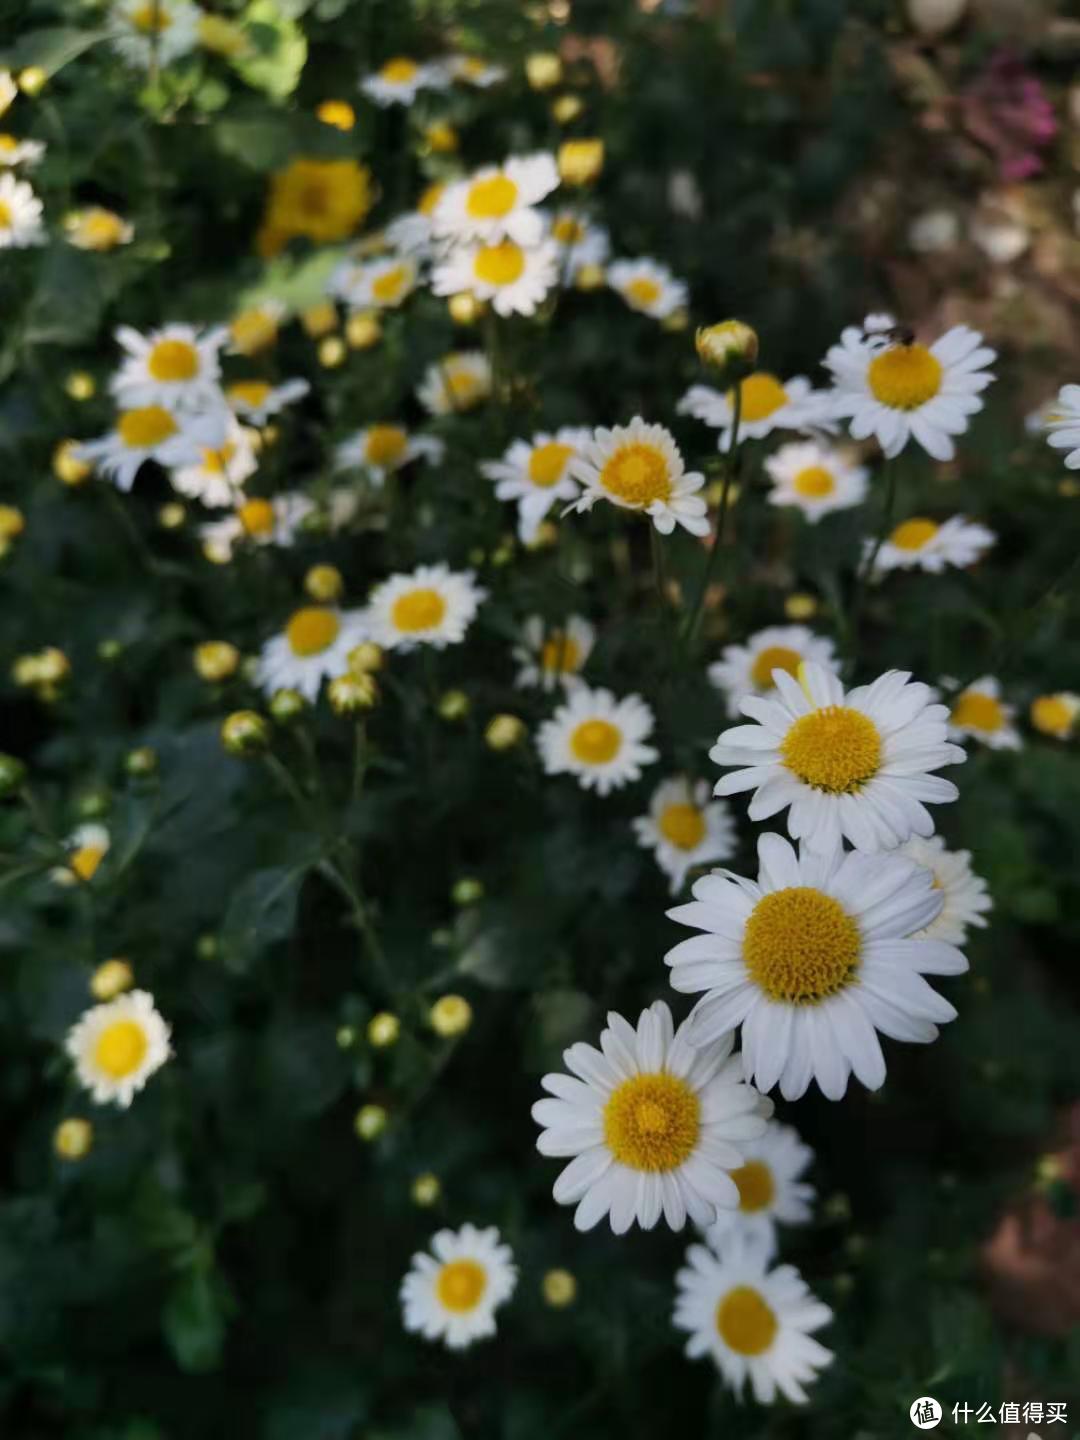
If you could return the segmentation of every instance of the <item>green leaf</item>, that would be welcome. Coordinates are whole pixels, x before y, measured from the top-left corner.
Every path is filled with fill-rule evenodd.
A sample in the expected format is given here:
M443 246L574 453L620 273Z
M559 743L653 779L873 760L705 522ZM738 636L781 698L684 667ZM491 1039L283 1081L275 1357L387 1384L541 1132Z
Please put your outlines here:
M307 866L271 867L256 871L243 882L234 894L227 910L221 934L224 966L234 974L246 971L260 952L269 945L288 936L293 930L300 887Z
M73 60L99 42L108 38L108 32L104 30L88 30L71 27L57 27L32 32L21 37L0 59L0 66L13 71L29 67L39 67L52 77Z
M307 57L307 41L299 26L282 12L275 0L254 0L242 17L246 32L255 53L232 58L233 67L248 84L276 99L284 99L295 89Z
M162 1312L162 1325L164 1336L180 1368L187 1373L204 1373L217 1367L220 1361L225 1339L226 1329L222 1289L211 1274L197 1268L186 1274L173 1286Z
M262 172L279 168L285 164L294 150L295 140L293 128L285 116L247 113L223 118L213 126L214 140L222 153L254 170Z

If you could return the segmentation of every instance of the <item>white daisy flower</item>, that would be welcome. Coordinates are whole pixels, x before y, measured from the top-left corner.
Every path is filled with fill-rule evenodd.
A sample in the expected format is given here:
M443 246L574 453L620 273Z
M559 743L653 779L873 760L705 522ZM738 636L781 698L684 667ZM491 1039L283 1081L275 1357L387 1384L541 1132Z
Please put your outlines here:
M607 689L593 689L583 684L572 689L563 704L538 728L537 743L546 774L573 774L584 789L594 789L602 796L640 778L642 768L660 758L658 750L642 743L654 728L653 712L640 696L632 694L619 700Z
M18 96L19 88L9 70L0 69L0 116L4 115Z
M386 649L410 650L419 645L430 645L439 649L462 641L487 593L475 583L475 571L452 572L444 563L418 566L412 573L394 575L374 588L369 600L368 615L371 631L370 638Z
M941 573L949 566L965 568L974 564L996 543L996 536L984 526L967 520L962 516L954 516L940 523L924 517L914 517L897 525L883 542L874 560L874 574L881 574L896 569L917 569L930 573ZM864 541L864 556L868 557L873 554L875 543L871 538Z
M1065 418L1058 397L1054 396L1044 402L1033 411L1025 416L1024 424L1026 433L1030 435L1043 435L1056 423L1061 422Z
M632 825L640 846L653 850L659 868L669 877L671 894L676 895L683 886L690 871L732 857L736 848L735 826L728 805L721 801L709 802L710 788L705 780L692 785L684 776L663 780L652 795L648 814L633 820Z
M740 381L741 405L738 440L761 439L778 430L829 430L831 423L826 415L823 393L814 391L808 379L798 376L783 382L770 372L758 371ZM730 435L734 414L733 391L722 392L710 386L695 384L689 389L676 406L677 413L689 415L719 430L718 447L725 452L730 446Z
M556 211L551 220L549 234L559 247L559 272L565 282L573 283L579 271L585 267L603 267L609 259L611 247L608 231L574 209Z
M710 682L726 696L728 711L733 717L740 714L741 701L749 696L771 695L775 690L773 671L779 669L797 679L801 664L811 662L834 674L840 671L832 639L816 635L803 625L767 627L749 637L745 645L732 644L724 647L720 660L709 665L707 672Z
M490 63L476 56L464 55L449 55L443 63L451 78L484 90L503 80L507 74L505 67Z
M685 471L683 460L672 434L661 425L649 424L636 415L627 427L596 428L584 454L571 460L570 474L584 486L584 493L571 509L589 510L601 498L623 508L647 513L660 533L669 536L677 523L699 538L709 534L706 500L699 494L705 483L703 474Z
M237 544L287 547L293 545L302 522L316 507L308 496L297 492L277 495L271 498L256 497L240 501L233 514L200 526L199 533L205 555L216 563L228 563Z
M360 262L345 260L334 270L327 285L327 293L335 297L354 310L390 309L399 307L415 289L420 276L417 262L409 256L390 255Z
M618 293L630 308L655 319L664 319L686 306L689 292L685 283L675 278L667 267L649 258L616 260L608 266L606 273L607 284Z
M740 1024L745 1076L766 1093L778 1083L785 1099L798 1099L815 1079L826 1098L837 1100L845 1093L850 1072L870 1090L882 1086L886 1071L877 1031L899 1040L927 1043L937 1037L936 1024L956 1018L955 1008L928 986L923 974L957 975L968 969L964 954L947 942L918 935L939 915L944 901L928 871L896 853L870 855L859 851L801 852L775 833L758 838L759 874L756 883L723 870L697 880L692 888L694 901L668 911L670 919L704 933L678 943L666 956L672 986L681 993L704 993L687 1023L692 1044L706 1044Z
M219 326L204 332L192 325L177 323L167 325L144 336L129 326L119 326L114 335L126 353L119 369L110 382L110 390L125 407L160 405L172 410L199 411L221 406L219 353L228 340L228 327Z
M517 1271L509 1245L500 1243L499 1231L493 1226L482 1230L467 1223L458 1232L443 1228L432 1237L431 1252L416 1252L400 1290L405 1328L430 1340L441 1340L448 1349L459 1350L496 1333L495 1311L511 1297L517 1282Z
M963 325L954 327L930 346L906 337L895 339L890 332L868 333L853 326L843 332L840 343L829 350L824 363L833 375L832 413L839 419L848 419L852 437L862 441L874 435L887 458L894 458L912 439L936 460L950 461L956 452L953 437L967 431L970 416L983 408L980 394L995 376L985 368L994 361L997 353L984 346L981 334Z
M53 882L65 886L72 886L78 883L88 883L93 879L110 848L111 842L110 832L105 826L91 821L77 827L65 840L64 847L67 852L66 864L52 868L49 875Z
M495 242L453 246L433 270L431 289L436 296L447 296L469 292L481 300L489 301L498 315L533 315L558 279L557 248L552 241L543 241L525 248L507 237Z
M490 363L482 351L460 351L451 353L429 366L416 392L420 402L432 415L443 416L471 409L490 397L492 389L492 377Z
M1032 725L1039 732L1061 740L1067 740L1073 735L1080 713L1080 695L1066 691L1037 696L1032 702L1029 714Z
M336 447L335 456L337 469L361 469L375 486L381 487L389 476L396 473L414 460L421 458L431 464L440 464L446 451L443 442L435 437L410 434L403 426L391 423L377 423L360 430Z
M871 684L846 692L840 680L816 663L805 664L799 682L780 669L774 670L775 697L748 697L740 703L741 712L758 722L724 731L709 754L716 765L739 767L716 783L717 795L755 791L747 811L751 820L760 822L788 808L787 827L792 838L805 840L808 848L829 854L844 836L860 851L891 849L914 834L931 835L935 826L925 803L946 803L957 799L957 786L930 772L967 758L960 747L946 743L947 707L932 703L933 693L927 685L910 681L910 672L888 671Z
M495 483L495 493L498 500L518 502L519 538L527 545L534 541L540 525L555 504L576 499L580 493L580 487L570 474L570 462L582 453L591 441L591 433L587 428L562 427L556 433L538 432L529 441L515 440L500 460L480 462L481 474Z
M358 88L373 102L383 108L396 104L411 105L422 90L439 90L447 88L450 82L444 67L437 63L422 63L405 56L396 56L386 61L377 71L361 77Z
M46 236L42 221L43 209L42 204L28 183L17 179L9 169L0 173L0 249L9 248L16 249L27 248L44 243Z
M1065 466L1070 469L1080 469L1080 385L1070 384L1062 387L1056 400L1048 410L1045 426L1049 432L1048 442L1052 447L1069 452L1065 458Z
M446 190L445 182L434 182L427 187L421 196L416 210L398 216L386 226L384 233L386 243L397 253L419 261L428 258L432 247L433 233L432 217L435 209Z
M68 1033L64 1047L74 1063L78 1080L98 1104L113 1103L126 1109L152 1075L171 1057L170 1028L157 1010L152 996L144 990L132 990L107 1003L97 1005L85 1012Z
M329 606L306 605L291 614L282 631L264 644L256 669L255 683L268 695L282 688L296 689L312 703L316 700L324 680L330 680L346 673L349 653L355 646L371 637L365 612L356 610L343 612Z
M865 500L868 488L869 472L865 467L855 465L840 451L816 441L785 444L764 461L766 471L774 485L768 496L770 503L777 506L793 506L801 510L808 521L815 522L824 515L857 506Z
M973 682L952 700L948 715L949 734L957 739L974 738L993 749L1021 749L1023 742L1015 723L1016 707L1002 702L1000 682L995 678L987 676Z
M284 303L274 297L265 297L256 303L247 305L235 313L229 323L228 354L252 356L257 355L273 347L278 338L280 327L288 312Z
M0 133L0 169L11 168L21 165L31 167L37 163L45 153L46 147L44 142L17 137L8 133Z
M614 1234L625 1234L636 1223L651 1230L663 1216L670 1229L682 1229L688 1217L699 1226L712 1223L718 1207L735 1207L739 1194L730 1173L743 1163L744 1144L763 1135L772 1106L743 1080L730 1035L697 1050L688 1043L685 1023L676 1032L668 1006L659 1000L641 1013L636 1029L618 1013L610 1012L598 1048L579 1041L562 1056L569 1072L546 1074L540 1084L551 1095L533 1104L532 1116L543 1129L536 1146L542 1155L571 1159L554 1184L556 1203L575 1206L574 1227L586 1232L607 1216Z
M538 687L549 691L561 686L567 692L582 683L581 675L595 642L595 628L581 616L570 615L563 625L548 627L540 616L528 617L522 629L522 645L514 649L513 654L520 667L515 683L520 687Z
M130 64L148 69L155 63L165 66L193 50L198 43L198 28L202 12L187 0L118 0L110 8L111 47Z
M748 1379L756 1401L771 1405L779 1394L800 1405L808 1400L805 1388L833 1360L833 1354L812 1337L814 1332L829 1324L833 1317L830 1308L815 1298L793 1265L781 1265L770 1271L762 1248L735 1236L728 1238L719 1256L700 1244L689 1247L686 1267L676 1274L678 1293L673 1319L675 1327L689 1334L685 1353L691 1358L711 1357L728 1387L740 1398Z
M76 453L78 457L94 465L98 471L112 479L120 490L130 490L139 469L146 461L154 461L171 470L198 465L205 451L219 449L225 440L225 424L221 413L189 414L176 413L159 404L120 409L114 429L102 438L80 444Z
M113 211L101 206L90 206L66 214L63 221L66 238L73 247L94 252L108 251L131 242L135 232L135 226Z
M969 927L985 928L988 923L984 916L994 907L986 882L972 870L970 851L949 851L941 836L913 837L897 851L931 873L933 884L943 898L943 907L940 913L917 937L935 938L960 947L965 942Z
M225 398L229 407L235 415L255 426L262 426L286 407L305 397L311 388L305 379L294 378L275 386L264 380L247 380L230 383L225 389Z
M815 1189L801 1178L813 1159L813 1150L803 1143L793 1128L771 1121L763 1137L743 1145L745 1158L742 1166L731 1174L739 1192L739 1206L733 1210L720 1210L706 1237L713 1250L721 1254L728 1237L738 1236L761 1250L766 1259L772 1259L778 1251L777 1234L779 1225L806 1225L811 1219Z
M242 426L231 413L227 417L224 435L219 446L203 448L195 462L180 467L170 472L170 482L175 490L187 498L197 500L207 507L218 508L234 505L242 493L244 482L257 470L256 447L258 432Z
M509 158L502 165L483 167L464 180L447 185L432 214L433 232L436 238L478 242L485 246L493 246L506 237L520 247L536 246L543 236L542 216L533 208L559 185L557 164L551 153L539 153Z

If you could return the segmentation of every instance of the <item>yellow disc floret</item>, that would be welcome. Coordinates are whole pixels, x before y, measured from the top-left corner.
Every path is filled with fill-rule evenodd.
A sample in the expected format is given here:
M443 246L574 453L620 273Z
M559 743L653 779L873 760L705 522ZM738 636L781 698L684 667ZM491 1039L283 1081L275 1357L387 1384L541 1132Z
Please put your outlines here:
M396 599L391 610L391 620L397 630L409 633L415 633L433 629L439 625L446 613L446 601L438 591L429 587L419 587L403 594Z
M317 606L307 606L295 611L286 627L286 637L291 650L296 656L307 657L322 653L334 643L340 630L340 619L333 610Z
M481 1300L487 1288L487 1275L484 1267L475 1260L459 1259L447 1263L439 1271L436 1284L438 1298L443 1307L456 1313L465 1313L474 1309Z
M703 813L698 807L687 803L673 803L664 809L658 821L658 827L664 838L678 849L688 851L695 849L705 838L707 828Z
M96 1066L114 1080L123 1080L135 1072L143 1062L148 1049L147 1037L142 1026L132 1019L120 1019L111 1023L101 1033L95 1046L94 1059Z
M860 961L861 941L858 926L836 899L812 887L796 886L768 893L755 906L747 922L741 952L750 978L772 1000L789 1004L814 1004L842 990L853 977Z
M850 794L856 792L878 772L882 756L881 736L873 722L861 712L846 706L831 705L819 708L795 720L781 744L781 756L786 767L807 785L831 794Z
M655 501L667 501L671 494L671 478L668 460L662 451L653 444L632 442L617 448L606 461L600 473L600 485L610 494L634 508L645 508Z
M916 410L934 398L940 391L944 375L942 365L927 347L919 343L908 345L894 345L873 358L868 368L867 379L872 394L882 404L890 408L905 411Z
M583 722L576 727L570 736L570 747L576 759L587 765L602 765L613 761L622 746L622 735L617 726L598 717Z
M737 1286L727 1293L716 1308L716 1327L723 1341L730 1349L741 1355L752 1356L761 1355L771 1348L779 1327L773 1310L757 1290L749 1286Z
M603 1114L605 1140L616 1161L638 1171L657 1173L672 1171L685 1163L696 1147L700 1131L700 1107L697 1095L686 1081L674 1075L663 1072L637 1075L621 1083L608 1098Z

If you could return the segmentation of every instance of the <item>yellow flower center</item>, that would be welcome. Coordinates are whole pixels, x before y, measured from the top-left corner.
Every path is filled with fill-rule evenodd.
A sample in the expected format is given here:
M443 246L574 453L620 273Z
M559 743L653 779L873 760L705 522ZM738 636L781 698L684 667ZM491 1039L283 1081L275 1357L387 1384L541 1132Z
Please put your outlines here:
M443 366L442 376L455 404L466 404L477 398L482 390L481 382L474 372L464 366Z
M271 393L271 386L267 381L251 381L235 382L227 388L227 395L230 400L255 409L260 407Z
M640 308L646 309L656 304L662 293L662 287L658 282L648 277L637 277L629 282L626 287L626 292L629 298Z
M856 792L877 773L881 759L881 737L874 723L859 711L844 706L830 705L815 710L795 721L787 733L781 747L782 758L787 768L808 785L831 794L848 794Z
M474 182L469 189L466 200L466 211L471 218L481 220L502 218L512 210L518 199L518 186L504 174L500 173Z
M264 310L252 309L240 313L231 321L230 332L234 343L242 352L250 354L255 353L273 344L277 337L278 329L277 322L273 315Z
M150 449L177 433L177 426L171 414L161 406L148 406L127 411L121 414L118 423L118 434L123 444L130 449Z
M825 498L833 493L836 487L834 476L825 466L812 466L802 470L795 475L792 483L795 493L805 498L814 499Z
M530 483L541 488L549 488L555 485L561 478L569 461L574 453L573 447L557 442L551 441L535 447L530 454L528 472Z
M1053 735L1066 735L1071 731L1076 715L1072 706L1060 696L1040 696L1031 703L1031 724L1042 733Z
M771 1170L763 1161L752 1160L730 1173L738 1189L740 1209L745 1213L756 1213L768 1208L775 1198L775 1186Z
M6 230L12 228L13 219L11 209L4 201L0 200L0 230Z
M156 343L150 351L147 361L148 370L155 380L166 382L187 381L199 373L199 357L196 348L188 342L172 339L166 339Z
M667 501L671 493L671 481L667 458L655 445L639 442L631 442L621 446L613 452L604 465L600 475L600 486L629 506L644 508L656 500Z
M752 423L767 419L788 403L788 394L777 378L769 372L759 371L749 376L741 382L741 422ZM734 404L734 393L729 391L729 401Z
M542 647L540 662L542 670L557 674L574 673L579 669L582 662L580 648L573 638L561 631L556 631L551 634Z
M573 215L564 215L557 218L553 224L552 231L553 236L559 243L570 246L578 244L585 237L585 227L582 221Z
M504 240L497 245L483 246L476 253L473 266L475 277L485 284L503 286L511 284L519 279L525 268L524 252L512 241Z
M99 845L82 845L70 855L68 863L70 868L80 880L87 882L91 880L97 871L107 851L107 847Z
M336 639L340 630L340 619L334 611L323 607L309 606L297 610L290 619L286 627L286 638L293 653L298 656L307 657L322 653L331 646Z
M700 1133L700 1105L696 1094L683 1079L667 1073L638 1074L621 1083L608 1098L603 1113L605 1141L616 1161L638 1171L666 1172L680 1167L694 1151Z
M273 533L275 525L275 512L272 502L264 498L254 498L244 502L237 510L237 516L245 533L253 537L266 537Z
M475 1308L482 1298L487 1287L487 1275L485 1269L477 1261L469 1259L459 1259L443 1265L438 1274L436 1284L438 1299L444 1308L457 1313L465 1313Z
M691 803L674 803L666 807L661 814L658 824L659 829L664 838L679 849L689 851L695 849L705 837L707 828L703 812Z
M410 273L407 267L399 264L377 276L372 283L372 293L374 298L383 303L392 303L400 298L406 286Z
M953 725L989 732L995 732L1001 729L1005 723L1004 711L999 701L992 696L984 693L972 691L959 696L952 709L951 717Z
M402 427L390 425L374 425L368 429L365 445L365 458L369 464L380 467L387 467L401 460L407 448L407 433Z
M419 632L435 628L443 620L447 608L445 599L436 589L425 587L420 587L403 594L394 602L391 614L392 622L397 630L410 633Z
M441 199L446 187L444 182L436 182L426 188L419 199L417 208L420 213L429 217L433 212Z
M776 669L781 669L795 678L803 658L799 653L790 648L782 646L770 646L761 651L754 661L751 671L751 681L758 690L767 690L773 688L772 672Z
M391 84L406 84L415 78L419 69L418 63L406 57L395 57L385 63L379 73L381 79Z
M771 1349L779 1327L773 1310L757 1290L749 1286L737 1286L727 1293L717 1306L716 1319L717 1330L728 1348L739 1354L750 1356L760 1355Z
M889 538L890 542L894 547L907 551L918 551L925 547L938 533L939 527L934 521L923 518L914 518L903 522L895 528Z
M842 990L851 980L860 960L861 942L857 925L837 900L814 888L799 886L768 893L757 902L747 923L743 939L742 956L751 979L772 1000L795 1005L816 1003Z
M123 1080L135 1072L143 1062L148 1049L146 1034L142 1026L132 1019L122 1019L113 1022L102 1031L97 1041L94 1057L96 1066L114 1080Z
M607 764L615 758L622 746L622 734L617 726L603 719L593 718L578 725L571 734L570 747L575 757L584 764L593 765Z
M202 451L202 469L211 475L223 475L227 474L227 468L236 451L236 446L231 442L226 442L219 450L206 449Z
M876 356L870 363L867 376L870 389L875 398L887 407L904 411L916 410L935 397L940 391L944 372L941 364L928 348L918 342L910 345L895 345Z
M145 34L161 33L172 25L172 17L167 14L163 4L148 0L148 2L130 13L129 18L133 27Z

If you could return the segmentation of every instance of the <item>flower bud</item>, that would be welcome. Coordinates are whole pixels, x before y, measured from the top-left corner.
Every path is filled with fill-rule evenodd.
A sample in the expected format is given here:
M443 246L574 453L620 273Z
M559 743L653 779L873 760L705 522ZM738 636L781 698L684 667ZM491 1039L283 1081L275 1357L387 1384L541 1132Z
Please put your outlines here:
M454 153L459 147L459 137L455 128L446 121L436 121L425 128L424 135L425 143L431 152L438 154Z
M78 371L70 373L65 381L64 388L68 396L75 401L82 402L86 401L93 397L96 392L96 383L92 375L84 371Z
M364 311L350 315L346 323L346 338L349 346L355 350L364 350L374 347L382 339L382 324L377 314Z
M128 960L119 957L107 960L97 967L91 978L89 988L94 998L102 1002L111 1000L129 990L134 982L134 971Z
M10 543L23 533L26 523L24 513L15 506L0 503L0 553L6 550Z
M157 518L162 529L169 530L176 530L182 528L187 518L187 512L185 506L176 500L165 503L159 508Z
M558 54L551 52L534 52L526 57L525 66L527 79L531 88L541 91L553 88L560 83L563 73L562 61Z
M142 746L134 749L127 754L124 764L126 773L132 778L143 779L153 775L158 771L159 759L157 752L151 746Z
M302 311L300 317L302 327L311 338L318 339L333 332L338 327L339 319L336 307L332 301L324 300Z
M487 307L472 292L464 291L450 296L447 305L449 314L455 323L462 326L470 326L476 323Z
M572 1273L563 1268L555 1268L546 1272L542 1280L542 1294L546 1304L555 1309L565 1308L574 1302L577 1292L577 1283Z
M217 959L220 953L220 943L218 937L212 933L205 933L197 939L195 950L196 956L200 961L209 962Z
M330 335L323 338L319 343L317 350L318 362L325 368L337 368L343 364L347 355L347 348L345 343L339 336Z
M729 320L698 329L695 336L696 349L702 363L721 372L721 379L732 384L750 374L756 366L759 350L758 336L752 328L738 320Z
M481 881L472 877L468 877L457 880L454 885L451 893L454 903L462 907L476 903L483 898L484 888Z
M428 1172L415 1177L411 1187L411 1198L418 1207L429 1208L437 1202L441 1194L441 1184L437 1176Z
M341 599L345 589L343 576L338 568L329 564L317 564L309 569L304 579L304 590L312 598L321 603L332 603Z
M1080 712L1080 696L1066 692L1038 696L1032 701L1029 714L1032 726L1041 733L1060 739L1068 739L1073 732Z
M818 601L813 595L803 592L796 592L785 598L784 607L786 617L794 621L804 621L813 617L818 611Z
M450 1038L460 1036L468 1030L472 1022L472 1009L468 1001L460 995L449 994L443 996L433 1004L429 1013L429 1023L436 1034L443 1038Z
M268 707L270 715L275 724L285 727L294 723L306 713L309 707L306 698L295 689L283 688L272 693Z
M557 124L569 124L579 117L585 107L580 97L570 94L565 94L556 98L551 107L551 113Z
M80 442L73 439L65 439L55 447L52 457L52 468L54 476L67 486L76 487L86 482L93 475L93 466L88 462L80 458L78 453Z
M496 751L508 750L517 745L526 734L526 726L520 718L511 714L498 714L491 719L485 730L485 741L490 748Z
M575 288L584 292L590 292L602 288L606 282L606 272L601 265L592 263L582 265L578 268L574 277Z
M469 711L470 705L468 696L462 690L452 690L443 694L438 701L437 710L439 717L447 721L456 721L465 717Z
M356 1043L357 1033L354 1027L350 1025L341 1025L336 1032L336 1042L340 1050L348 1050Z
M604 161L604 143L601 138L568 140L560 145L557 155L558 170L563 182L569 185L584 186L594 182L602 172Z
M54 1151L59 1158L66 1161L77 1161L83 1159L90 1153L93 1143L93 1127L88 1120L76 1116L61 1122L54 1131L53 1140Z
M20 90L29 97L37 96L48 82L48 75L45 69L40 66L29 66L20 71L16 78Z
M330 99L322 102L316 108L315 115L321 122L344 132L352 131L357 119L353 108L347 101Z
M389 1120L388 1112L383 1106L376 1104L367 1104L359 1109L354 1120L354 1128L358 1138L366 1142L375 1141L385 1130Z
M201 679L210 683L219 683L232 677L239 667L241 656L236 646L224 641L210 641L199 644L195 649L193 658L194 668Z
M348 652L347 659L349 672L354 675L361 675L375 673L382 669L384 662L384 653L381 647L373 641L363 641Z
M225 720L221 728L221 737L225 750L231 755L242 758L260 755L265 752L269 744L269 728L265 718L257 712L250 710L232 712Z
M8 798L18 791L26 779L27 769L24 763L16 757L5 753L0 753L0 799Z
M367 1037L371 1045L375 1048L387 1048L395 1044L400 1035L401 1023L397 1015L383 1011L373 1016L369 1022L367 1029Z
M355 675L351 673L334 678L328 685L328 699L332 710L339 716L346 716L361 713L374 707L379 697L378 684L371 674Z

